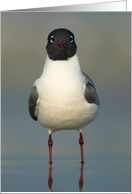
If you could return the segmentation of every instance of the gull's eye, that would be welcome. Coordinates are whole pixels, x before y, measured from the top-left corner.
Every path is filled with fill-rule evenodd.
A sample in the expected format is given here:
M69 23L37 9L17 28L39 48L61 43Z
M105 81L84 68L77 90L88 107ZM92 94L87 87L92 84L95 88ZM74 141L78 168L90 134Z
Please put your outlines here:
M51 41L53 44L54 40L54 36L51 36L50 42Z
M70 41L72 44L73 40L73 36L70 36Z

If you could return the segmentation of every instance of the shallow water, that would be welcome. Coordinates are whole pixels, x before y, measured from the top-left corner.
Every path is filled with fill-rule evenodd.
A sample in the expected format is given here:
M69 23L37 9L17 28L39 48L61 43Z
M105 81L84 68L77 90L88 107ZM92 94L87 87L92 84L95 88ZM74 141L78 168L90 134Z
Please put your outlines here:
M77 192L81 191L86 192L131 192L131 176L130 163L130 159L120 159L122 158L114 159L89 159L84 161L86 162L82 165L78 160L63 160L65 161L55 160L50 166L46 159L42 158L36 159L32 158L23 158L19 159L13 158L2 158L1 179L1 191L4 192L45 192L49 191L58 192Z

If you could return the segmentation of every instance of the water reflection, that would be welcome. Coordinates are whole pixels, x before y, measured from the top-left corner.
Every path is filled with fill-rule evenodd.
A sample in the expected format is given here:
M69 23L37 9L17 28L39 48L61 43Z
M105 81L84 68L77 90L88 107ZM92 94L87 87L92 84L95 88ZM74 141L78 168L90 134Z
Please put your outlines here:
M122 159L124 158L105 160L93 159L85 160L85 164L81 164L76 160L59 160L49 165L47 158L32 159L34 158L26 159L28 158L22 159L23 158L17 159L16 158L12 159L8 158L2 159L1 174L1 191L4 192L45 192L49 191L58 192L76 192L80 191L87 192L131 192L131 160L128 158Z
M50 163L49 166L49 175L48 180L49 192L52 192L52 186L53 182L52 175L52 163ZM82 192L83 186L83 169L84 163L81 163L81 169L79 183L79 188L80 192Z

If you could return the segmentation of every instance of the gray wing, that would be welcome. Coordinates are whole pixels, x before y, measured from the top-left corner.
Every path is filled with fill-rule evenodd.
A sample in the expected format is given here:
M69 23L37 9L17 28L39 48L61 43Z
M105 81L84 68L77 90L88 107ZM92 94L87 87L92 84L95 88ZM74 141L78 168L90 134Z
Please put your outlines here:
M31 94L30 92L28 107L30 115L32 118L32 120L33 118L36 122L38 114L38 109L40 100L38 94L36 86L33 86L31 89Z
M83 78L85 82L84 85L84 94L85 98L88 103L93 103L97 105L99 105L100 104L99 99L97 94L96 89L93 82L88 76L88 75L83 72L82 71Z

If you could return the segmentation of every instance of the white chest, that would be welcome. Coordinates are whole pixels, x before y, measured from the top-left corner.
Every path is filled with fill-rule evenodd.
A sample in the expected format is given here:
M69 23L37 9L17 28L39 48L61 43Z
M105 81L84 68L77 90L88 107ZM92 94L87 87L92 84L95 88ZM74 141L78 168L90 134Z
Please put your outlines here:
M83 93L83 85L84 83L78 59L76 55L68 61L52 61L48 59L47 60L45 65L44 70L37 84L37 89L39 94L40 100L38 119L41 125L53 131L64 129L79 129L81 128L93 120L97 113L97 106L93 104L88 104L85 100Z
M71 59L67 61L54 61L48 60L48 61L45 65L45 67L41 77L40 77L38 86L37 87L39 94L40 98L47 103L55 104L59 106L60 105L67 105L73 103L74 103L75 99L81 100L79 99L82 98L83 98L83 81L82 74L80 69L79 62L77 56L73 58L75 59Z

